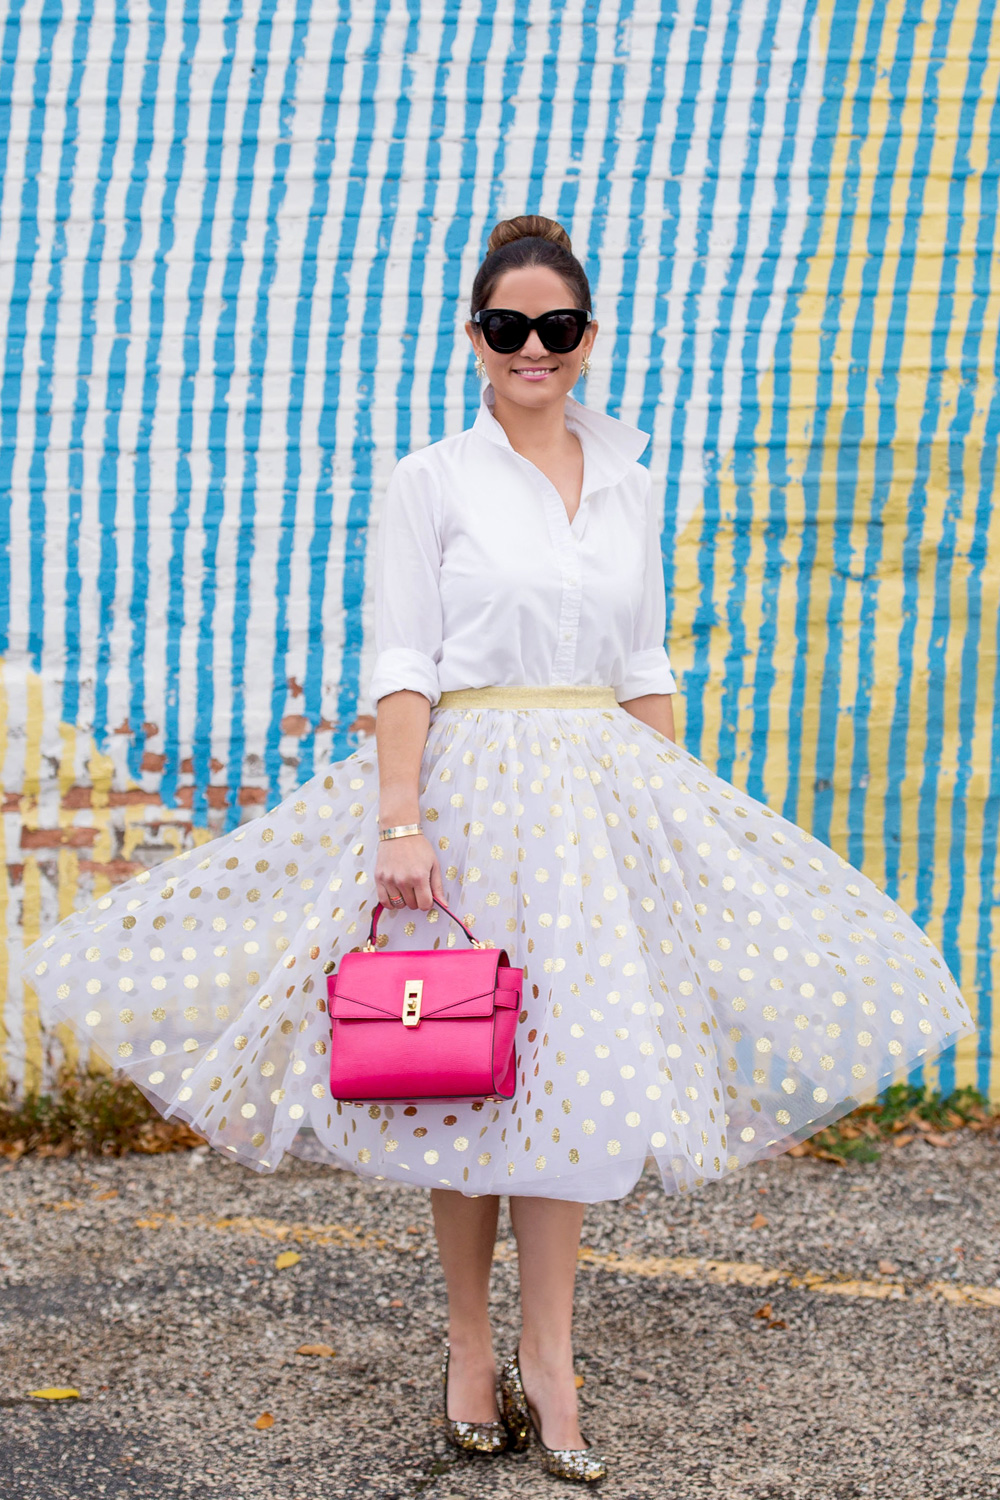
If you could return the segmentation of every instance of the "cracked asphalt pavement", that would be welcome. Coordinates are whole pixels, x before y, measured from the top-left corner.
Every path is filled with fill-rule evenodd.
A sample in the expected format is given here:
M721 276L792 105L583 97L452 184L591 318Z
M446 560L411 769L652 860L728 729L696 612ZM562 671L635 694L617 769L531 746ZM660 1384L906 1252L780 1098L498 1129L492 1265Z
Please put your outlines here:
M425 1193L294 1161L262 1177L201 1151L113 1160L27 1158L0 1171L0 1495L5 1500L540 1500L581 1489L543 1474L536 1453L480 1460L453 1451L443 1437L439 1372L445 1308ZM578 1284L577 1346L585 1431L606 1452L610 1474L598 1492L610 1500L1000 1500L1000 1139L959 1130L948 1150L918 1141L871 1164L841 1168L813 1159L778 1158L688 1197L668 1199L649 1175L625 1201L588 1207ZM516 1263L504 1213L492 1294L499 1356L516 1339ZM43 1387L77 1388L79 1397L51 1402L28 1394ZM302 1355L303 1344L335 1351Z

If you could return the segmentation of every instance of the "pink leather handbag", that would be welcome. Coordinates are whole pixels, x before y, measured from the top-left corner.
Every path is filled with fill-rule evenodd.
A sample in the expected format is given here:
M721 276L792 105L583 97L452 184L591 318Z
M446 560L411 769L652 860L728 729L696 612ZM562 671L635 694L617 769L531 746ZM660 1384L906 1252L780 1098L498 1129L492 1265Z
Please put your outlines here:
M523 969L510 967L507 953L477 941L457 916L435 897L436 904L460 925L472 944L472 949L375 951L376 927L384 905L376 903L365 948L344 954L337 971L327 975L328 1008L331 1024L330 1086L334 1099L357 1102L513 1098L516 1084L515 1033L521 1004Z

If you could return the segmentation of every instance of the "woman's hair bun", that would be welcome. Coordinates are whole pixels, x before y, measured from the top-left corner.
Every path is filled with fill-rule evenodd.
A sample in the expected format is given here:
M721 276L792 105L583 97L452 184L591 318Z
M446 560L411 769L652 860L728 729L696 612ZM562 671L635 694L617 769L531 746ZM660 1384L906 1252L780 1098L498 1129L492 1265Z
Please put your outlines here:
M540 215L522 215L497 223L490 234L487 247L487 254L523 238L536 238L549 241L571 254L572 250L570 237L562 225L556 221Z

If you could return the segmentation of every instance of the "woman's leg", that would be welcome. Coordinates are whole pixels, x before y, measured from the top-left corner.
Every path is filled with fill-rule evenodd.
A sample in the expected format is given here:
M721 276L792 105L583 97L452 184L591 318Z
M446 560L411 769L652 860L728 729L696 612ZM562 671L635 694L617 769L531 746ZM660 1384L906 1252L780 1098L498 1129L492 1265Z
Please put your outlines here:
M489 1281L498 1220L499 1198L495 1196L467 1197L454 1190L431 1189L431 1200L436 1236L448 1294L450 1359L448 1416L455 1421L483 1422L499 1420L495 1391L496 1374L488 1305Z
M544 1443L550 1448L583 1448L579 1426L572 1343L572 1313L577 1256L585 1205L560 1200L511 1196L510 1213L518 1248L522 1305L522 1332L520 1342L520 1367L526 1396L534 1410Z

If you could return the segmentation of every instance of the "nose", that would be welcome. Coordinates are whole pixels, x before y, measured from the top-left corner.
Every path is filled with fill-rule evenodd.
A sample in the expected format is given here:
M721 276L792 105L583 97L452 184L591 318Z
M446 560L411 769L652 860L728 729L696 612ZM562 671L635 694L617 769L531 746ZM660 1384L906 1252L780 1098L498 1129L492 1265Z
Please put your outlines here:
M519 352L523 357L534 360L538 360L547 357L547 352L539 337L536 329L532 329L526 342Z

